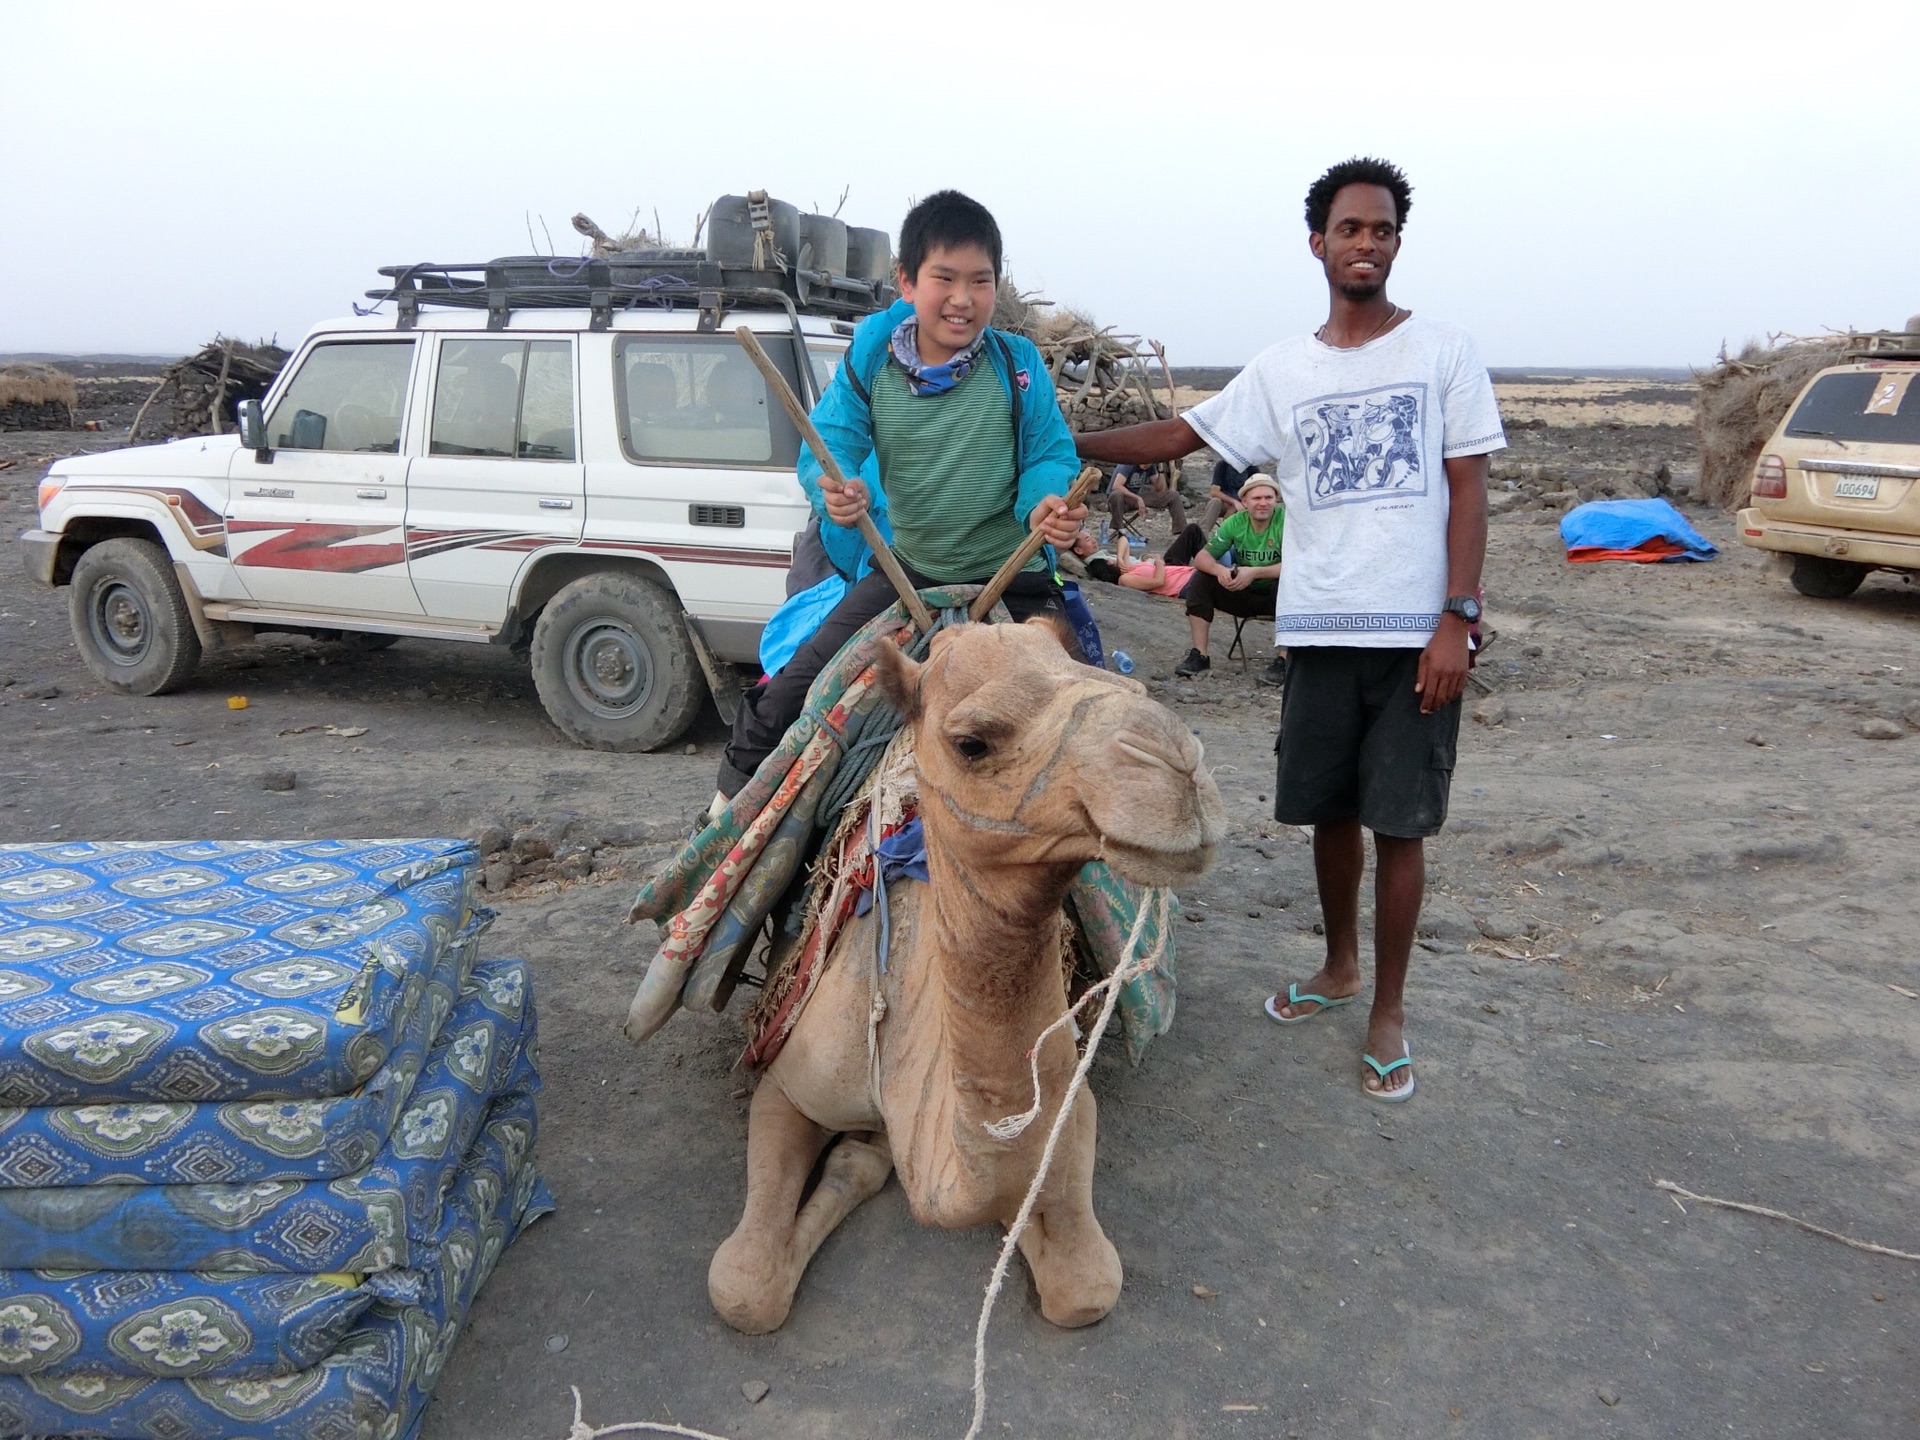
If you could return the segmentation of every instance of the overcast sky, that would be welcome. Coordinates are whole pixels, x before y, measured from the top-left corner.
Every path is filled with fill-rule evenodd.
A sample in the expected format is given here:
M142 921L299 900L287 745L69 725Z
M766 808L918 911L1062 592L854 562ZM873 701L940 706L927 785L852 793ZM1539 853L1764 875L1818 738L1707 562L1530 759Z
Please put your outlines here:
M219 332L289 341L361 296L382 264L527 252L529 213L540 249L581 250L567 218L581 210L617 231L638 208L683 241L711 198L752 188L827 211L850 186L842 218L895 231L910 197L955 185L995 210L1017 283L1164 341L1175 364L1231 364L1325 317L1325 283L1307 251L1300 201L1314 175L1348 154L1379 153L1404 166L1417 191L1392 298L1470 329L1490 365L1690 365L1766 332L1897 326L1920 305L1920 127L1892 96L1913 86L1920 4L1285 5L1204 0L897 4L845 3L409 4L0 3L0 350L183 352Z

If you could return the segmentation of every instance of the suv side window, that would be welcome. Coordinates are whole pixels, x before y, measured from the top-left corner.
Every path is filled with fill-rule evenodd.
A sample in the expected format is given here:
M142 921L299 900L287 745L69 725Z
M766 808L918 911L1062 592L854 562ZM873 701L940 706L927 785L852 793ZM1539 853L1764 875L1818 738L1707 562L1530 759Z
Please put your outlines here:
M784 411L770 400L764 379L731 336L633 336L620 337L615 350L616 397L619 403L622 444L629 459L638 463L701 464L791 469L798 460L798 436ZM769 335L762 343L791 384L794 378L791 340Z
M432 455L570 461L575 459L572 346L565 340L449 339L442 341L433 408L430 451Z
M267 424L270 444L276 449L392 453L398 452L401 419L413 354L413 341L406 340L320 344L310 351L273 410Z

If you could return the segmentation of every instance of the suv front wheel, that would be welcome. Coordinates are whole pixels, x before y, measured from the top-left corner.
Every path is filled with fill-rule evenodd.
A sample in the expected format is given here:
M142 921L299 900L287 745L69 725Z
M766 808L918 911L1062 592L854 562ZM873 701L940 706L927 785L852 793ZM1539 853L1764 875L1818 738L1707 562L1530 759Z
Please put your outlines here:
M628 574L602 573L583 577L562 588L542 610L532 638L531 667L536 687L550 719L568 736L588 748L623 752L655 749L678 738L695 718L708 692L676 598L656 583Z
M173 690L188 680L200 660L201 644L166 550L154 541L117 537L86 549L75 565L71 581L70 618L78 649L89 671L112 691L147 697Z

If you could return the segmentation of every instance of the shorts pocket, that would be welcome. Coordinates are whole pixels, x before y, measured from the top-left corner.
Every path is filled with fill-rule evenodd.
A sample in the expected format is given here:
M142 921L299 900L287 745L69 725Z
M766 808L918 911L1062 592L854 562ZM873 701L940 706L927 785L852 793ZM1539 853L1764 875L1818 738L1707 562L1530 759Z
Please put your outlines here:
M1456 745L1451 742L1436 742L1431 746L1429 769L1450 774L1455 768L1456 760Z

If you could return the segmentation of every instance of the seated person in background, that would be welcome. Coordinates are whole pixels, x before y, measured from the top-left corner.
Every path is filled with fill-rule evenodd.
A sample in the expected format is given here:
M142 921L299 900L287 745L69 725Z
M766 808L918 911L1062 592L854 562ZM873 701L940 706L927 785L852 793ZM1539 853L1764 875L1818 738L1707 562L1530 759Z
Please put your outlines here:
M1223 520L1203 551L1194 557L1196 573L1185 597L1193 648L1174 670L1177 676L1192 677L1210 670L1209 633L1216 608L1235 616L1272 618L1275 610L1285 515L1278 509L1279 489L1271 478L1257 474L1245 481L1239 494L1245 509ZM1268 683L1284 683L1284 659L1278 657L1262 680ZM1234 559L1231 567L1220 562L1230 549Z
M1144 516L1146 509L1167 510L1172 533L1177 536L1188 524L1182 498L1167 465L1158 463L1143 467L1123 463L1116 466L1108 494L1108 504L1112 530L1122 532L1131 516Z
M1216 460L1212 471L1209 496L1199 522L1202 530L1211 533L1217 523L1226 516L1239 512L1244 508L1239 498L1244 482L1256 472L1254 468L1238 469L1225 460Z
M1095 580L1170 598L1179 598L1194 575L1191 558L1206 543L1197 526L1189 524L1163 557L1148 555L1137 560L1132 554L1127 536L1119 536L1116 555L1098 551L1092 534L1082 529L1070 548L1058 556L1061 570Z

